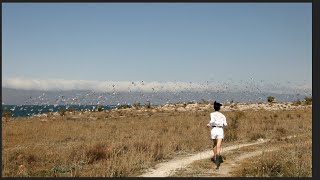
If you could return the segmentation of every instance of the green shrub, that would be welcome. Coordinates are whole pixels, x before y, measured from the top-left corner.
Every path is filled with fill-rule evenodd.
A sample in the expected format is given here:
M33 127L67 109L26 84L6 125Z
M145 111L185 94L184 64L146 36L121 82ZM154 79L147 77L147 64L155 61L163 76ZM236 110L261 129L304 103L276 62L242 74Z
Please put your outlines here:
M295 105L301 105L302 103L300 99L298 99L292 103Z
M12 116L12 111L3 111L2 113L2 117L7 117L7 118Z
M101 105L97 107L98 112L100 112L104 110L103 105L102 107Z
M133 106L126 104L121 105L117 106L117 109L124 109L131 108Z
M135 102L133 105L133 107L138 108L142 107L141 106L140 102Z
M151 108L151 105L150 101L147 101L145 104L146 109L147 108Z
M311 97L307 97L307 96L303 99L305 100L305 104L309 105L312 104L312 95Z
M66 111L67 110L63 108L58 111L58 112L60 115L61 116L65 116Z
M275 97L271 96L268 96L267 99L267 101L271 103L275 101Z
M76 112L76 109L74 107L70 107L66 110L69 112Z

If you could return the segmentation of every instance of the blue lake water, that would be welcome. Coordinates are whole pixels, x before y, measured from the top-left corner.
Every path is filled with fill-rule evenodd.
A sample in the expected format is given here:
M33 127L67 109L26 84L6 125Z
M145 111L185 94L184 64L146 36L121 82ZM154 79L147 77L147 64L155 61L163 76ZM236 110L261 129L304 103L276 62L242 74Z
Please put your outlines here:
M12 117L26 116L30 116L43 113L53 112L57 112L61 110L69 110L73 109L77 111L84 110L94 110L99 108L100 107L104 109L105 110L109 110L117 107L115 106L117 105L106 105L102 106L96 105L2 105L2 112L9 111L13 112L12 113Z

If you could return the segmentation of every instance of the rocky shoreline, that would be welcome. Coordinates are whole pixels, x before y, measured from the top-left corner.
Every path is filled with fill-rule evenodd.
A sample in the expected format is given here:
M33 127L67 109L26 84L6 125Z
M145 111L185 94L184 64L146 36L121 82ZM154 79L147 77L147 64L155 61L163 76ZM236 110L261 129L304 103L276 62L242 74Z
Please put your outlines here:
M178 103L174 104L166 104L158 106L154 106L146 107L147 106L124 108L117 108L109 110L100 110L100 113L103 112L111 114L111 116L110 117L124 117L126 113L136 114L138 115L144 113L155 113L160 112L164 113L177 112L198 112L213 111L213 107L211 103ZM312 104L289 102L280 102L268 103L224 103L222 107L221 106L221 111L246 111L251 110L255 111L262 110L270 111L285 110L291 110L308 108L312 108ZM86 111L74 111L54 112L38 114L28 117L29 118L36 117L40 118L44 120L49 117L53 117L55 119L60 116L71 116L76 119L75 115L79 116L93 114L91 113L95 112L99 113L97 109L93 111L88 110ZM14 118L10 118L2 117L2 121L6 121L16 119ZM119 114L114 116L112 114ZM96 118L90 116L90 118Z
M212 104L195 103L191 104L182 103L179 103L175 104L166 104L159 106L144 107L118 108L107 110L105 111L118 112L135 112L139 113L146 112L176 112L199 111L209 111L213 109L213 108ZM312 105L298 104L296 104L292 102L287 102L283 103L229 103L223 104L222 108L221 106L221 111L231 111L260 110L265 110L269 111L282 110L291 110L307 108L312 107ZM84 111L87 112L88 114L88 111ZM57 111L56 114L58 113Z
M301 103L303 104L297 104L293 102L282 102L280 103L226 103L221 107L221 111L232 111L259 110L265 110L269 111L282 110L292 110L299 109L308 108L312 107L312 104L308 105ZM140 112L144 111L159 112L171 112L176 111L180 112L193 111L209 111L213 109L213 108L212 104L208 103L208 104L199 103L189 104L182 103L179 103L175 104L167 104L155 107L147 108L136 108L118 109L114 109L110 111L132 111L130 112L136 111Z

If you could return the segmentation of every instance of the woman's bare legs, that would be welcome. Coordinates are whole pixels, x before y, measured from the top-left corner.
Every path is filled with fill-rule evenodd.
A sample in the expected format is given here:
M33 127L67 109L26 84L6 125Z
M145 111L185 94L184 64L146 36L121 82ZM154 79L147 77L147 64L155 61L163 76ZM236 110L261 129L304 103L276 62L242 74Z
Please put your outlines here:
M215 149L216 147L216 153L214 154L220 155L221 149L222 140L224 139L220 138L216 140L216 144Z
M213 158L215 162L217 151L217 139L213 139Z
M219 168L221 162L220 161L220 156L221 148L222 138L216 140L216 144L215 148L216 148L215 158L215 162L217 166L216 169L220 169Z

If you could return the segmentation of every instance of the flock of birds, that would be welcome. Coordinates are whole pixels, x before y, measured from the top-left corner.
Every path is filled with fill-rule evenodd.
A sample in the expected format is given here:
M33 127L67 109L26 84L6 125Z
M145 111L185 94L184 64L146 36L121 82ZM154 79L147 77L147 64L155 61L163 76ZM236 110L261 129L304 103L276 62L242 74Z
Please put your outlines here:
M53 97L46 96L46 92L37 97L31 97L25 101L25 104L33 104L38 105L49 104L62 105L60 104L78 105L87 104L91 105L96 104L96 105L113 104L126 104L135 103L129 100L133 99L137 102L156 101L157 99L161 101L165 100L165 104L173 100L167 97L174 97L176 101L183 102L184 100L191 101L188 97L192 96L192 94L202 94L203 98L209 101L213 99L219 100L218 95L222 94L242 92L242 96L246 96L249 101L265 100L269 93L276 93L295 94L298 99L300 95L308 96L308 90L288 89L290 82L286 82L286 84L274 83L264 83L264 81L255 81L252 77L249 82L241 80L238 84L232 82L232 78L225 82L219 82L206 81L203 83L183 83L175 81L168 84L157 84L147 83L143 81L137 82L131 82L126 88L120 87L118 89L116 84L105 84L113 88L104 92L91 90L85 91L76 91L72 94L63 92L60 94ZM128 101L120 101L122 95ZM225 101L230 101L233 99L228 97ZM200 99L195 99L191 100L192 101L196 101ZM286 99L290 99L289 95ZM167 85L171 87L164 87Z
M148 102L154 105L158 105L166 103L185 102L197 102L202 101L211 102L215 100L222 102L226 102L237 101L245 99L249 102L254 101L265 102L272 91L280 93L292 94L285 97L288 101L293 98L299 99L301 97L310 95L307 89L303 90L299 89L289 88L290 82L282 83L268 83L262 80L260 81L256 81L252 78L248 81L240 81L240 83L234 83L231 78L224 82L220 82L206 81L201 83L185 82L183 83L175 81L168 84L162 83L155 84L142 81L131 82L126 88L122 87L118 87L116 83L105 83L109 90L104 92L91 90L83 91L85 90L61 91L58 95L48 91L44 92L40 95L35 97L30 96L25 102L24 105L37 105L37 109L30 109L30 113L37 111L40 113L45 109L50 106L49 111L54 111L55 107L62 105L67 109L71 106L75 106L92 105L94 109L96 106L117 105L125 104L132 105L135 103L139 103L143 104ZM26 106L18 105L11 108L10 110L15 111L17 107L21 111L26 110Z

